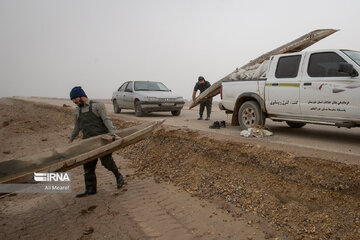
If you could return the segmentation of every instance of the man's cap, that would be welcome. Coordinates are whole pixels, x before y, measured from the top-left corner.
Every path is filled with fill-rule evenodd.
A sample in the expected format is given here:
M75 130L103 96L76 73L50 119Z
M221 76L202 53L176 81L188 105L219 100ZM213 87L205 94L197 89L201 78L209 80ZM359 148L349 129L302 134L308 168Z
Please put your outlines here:
M199 76L198 79L198 81L202 81L205 80L203 76Z
M87 97L87 96L84 91L81 87L82 86L77 86L73 88L70 92L70 99L73 99L79 97Z

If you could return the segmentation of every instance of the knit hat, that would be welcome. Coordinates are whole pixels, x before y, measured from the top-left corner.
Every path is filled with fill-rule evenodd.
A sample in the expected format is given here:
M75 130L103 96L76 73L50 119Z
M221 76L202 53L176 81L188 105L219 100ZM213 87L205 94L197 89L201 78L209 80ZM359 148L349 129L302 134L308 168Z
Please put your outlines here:
M198 81L202 81L205 80L203 76L199 76L198 79Z
M70 95L70 99L73 99L79 97L87 97L87 96L84 91L81 87L82 86L79 86L75 87L71 90Z

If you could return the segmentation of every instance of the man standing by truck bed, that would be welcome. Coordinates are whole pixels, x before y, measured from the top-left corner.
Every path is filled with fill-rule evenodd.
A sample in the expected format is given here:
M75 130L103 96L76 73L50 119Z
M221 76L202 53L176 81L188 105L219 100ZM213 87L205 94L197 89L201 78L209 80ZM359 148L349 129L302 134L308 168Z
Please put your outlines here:
M194 89L192 97L193 102L195 102L195 98L197 90L200 90L200 94L212 85L207 81L205 80L203 76L199 76L198 79L198 81L195 86ZM204 118L202 118L205 107L206 107L207 112L207 116L205 120L210 120L211 109L212 103L212 99L210 99L200 104L199 113L200 116L199 116L198 120L202 120Z
M103 103L88 100L87 96L81 87L74 87L70 93L71 100L78 106L75 111L74 116L74 120L75 126L70 138L71 143L80 132L82 131L84 139L103 134L108 133L116 137L113 125L107 114ZM84 193L76 195L76 197L83 197L89 195L96 194L97 190L97 182L95 173L95 169L98 161L98 159L88 162L83 165L84 171L85 185L86 189ZM112 157L112 153L100 158L101 164L115 175L118 189L122 187L124 183L123 178L116 165Z

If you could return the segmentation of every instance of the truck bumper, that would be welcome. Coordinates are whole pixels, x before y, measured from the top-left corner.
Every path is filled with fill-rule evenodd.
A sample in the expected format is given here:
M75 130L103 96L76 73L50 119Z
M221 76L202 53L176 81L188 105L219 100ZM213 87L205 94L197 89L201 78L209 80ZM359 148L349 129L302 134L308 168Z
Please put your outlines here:
M221 110L225 110L226 112L226 114L230 114L234 112L233 111L226 109L220 101L219 105L219 109Z
M226 110L221 102L219 104L219 109L222 110Z

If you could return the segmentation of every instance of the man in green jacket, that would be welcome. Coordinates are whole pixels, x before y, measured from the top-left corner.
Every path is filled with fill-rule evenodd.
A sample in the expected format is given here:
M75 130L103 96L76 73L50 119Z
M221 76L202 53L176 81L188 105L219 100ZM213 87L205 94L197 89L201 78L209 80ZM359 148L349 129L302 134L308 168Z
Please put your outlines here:
M114 127L110 119L107 114L104 103L90 101L82 88L79 86L73 88L70 93L70 98L77 106L74 115L74 128L70 138L70 143L76 138L80 131L82 131L84 139L103 134L108 133L116 137ZM92 195L97 193L97 184L95 171L98 159L88 162L83 165L84 171L85 185L86 189L84 193L76 195L76 197L84 197L88 195ZM112 153L100 158L101 164L115 175L117 186L120 189L124 183L123 177L119 171L112 157Z

